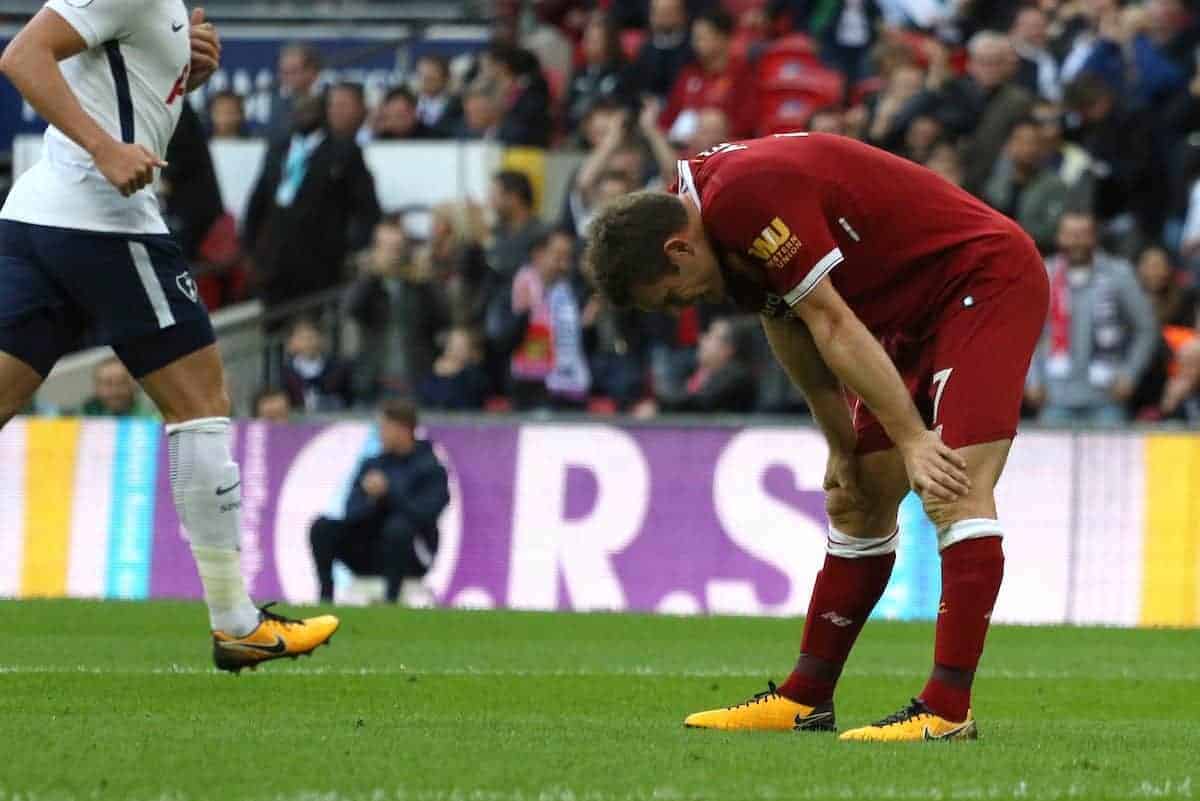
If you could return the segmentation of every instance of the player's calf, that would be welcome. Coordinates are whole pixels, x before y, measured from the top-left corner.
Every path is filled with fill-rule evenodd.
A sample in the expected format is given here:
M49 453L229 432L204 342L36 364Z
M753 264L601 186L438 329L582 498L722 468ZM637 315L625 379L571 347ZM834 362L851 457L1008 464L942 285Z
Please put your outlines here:
M963 721L968 718L974 674L980 661L992 613L1003 578L1004 556L1002 545L1003 529L996 517L993 490L1007 458L1010 441L1006 440L967 447L960 451L967 461L973 487L967 495L953 502L924 498L926 511L936 527L942 566L942 594L936 629L934 667L920 698L932 713L948 721Z

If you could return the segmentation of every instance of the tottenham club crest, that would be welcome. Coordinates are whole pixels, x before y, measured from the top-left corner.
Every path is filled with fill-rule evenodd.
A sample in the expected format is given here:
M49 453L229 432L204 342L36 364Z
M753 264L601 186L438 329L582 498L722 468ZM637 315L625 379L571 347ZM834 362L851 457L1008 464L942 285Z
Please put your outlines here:
M194 303L199 303L198 288L196 282L189 272L185 272L178 275L176 279L176 283L180 291Z

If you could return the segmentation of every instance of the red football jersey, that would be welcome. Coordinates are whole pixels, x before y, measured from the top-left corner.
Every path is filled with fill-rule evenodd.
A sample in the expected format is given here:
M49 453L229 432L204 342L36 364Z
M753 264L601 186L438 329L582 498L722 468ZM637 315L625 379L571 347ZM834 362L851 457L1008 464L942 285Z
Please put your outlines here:
M851 308L876 335L903 333L920 336L928 333L939 312L968 289L979 300L1012 280L1003 260L959 258L970 248L996 246L1024 233L1007 218L925 168L855 140L830 134L781 134L720 145L679 164L678 193L690 196L700 207L705 228L718 251L742 254L763 271L761 283L767 291L765 310L778 309L780 297L789 307L804 298L826 274ZM1026 269L1024 262L1011 269Z

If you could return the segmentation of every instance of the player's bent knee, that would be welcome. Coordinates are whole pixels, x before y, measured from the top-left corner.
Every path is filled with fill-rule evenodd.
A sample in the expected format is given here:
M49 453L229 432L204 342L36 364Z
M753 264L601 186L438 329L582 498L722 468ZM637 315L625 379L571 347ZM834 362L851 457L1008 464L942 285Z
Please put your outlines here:
M232 406L224 385L213 388L209 388L197 386L176 394L167 401L159 403L161 413L166 424L177 424L207 418L226 418L231 416Z
M853 537L870 538L885 536L891 533L896 527L896 511L894 507L885 508L862 500L861 495L856 496L834 489L826 493L826 512L830 525L835 529Z

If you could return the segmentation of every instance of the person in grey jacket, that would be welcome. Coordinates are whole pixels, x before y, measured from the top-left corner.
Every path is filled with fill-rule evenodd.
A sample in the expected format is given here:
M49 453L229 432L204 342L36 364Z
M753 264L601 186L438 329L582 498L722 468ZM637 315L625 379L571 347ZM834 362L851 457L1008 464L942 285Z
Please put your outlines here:
M1040 410L1039 420L1045 423L1112 425L1128 420L1127 403L1155 353L1160 336L1153 309L1139 285L1130 263L1096 249L1096 225L1090 214L1069 212L1060 219L1058 234L1059 252L1047 260L1051 289L1050 309L1045 333L1035 355L1027 386L1027 402Z

